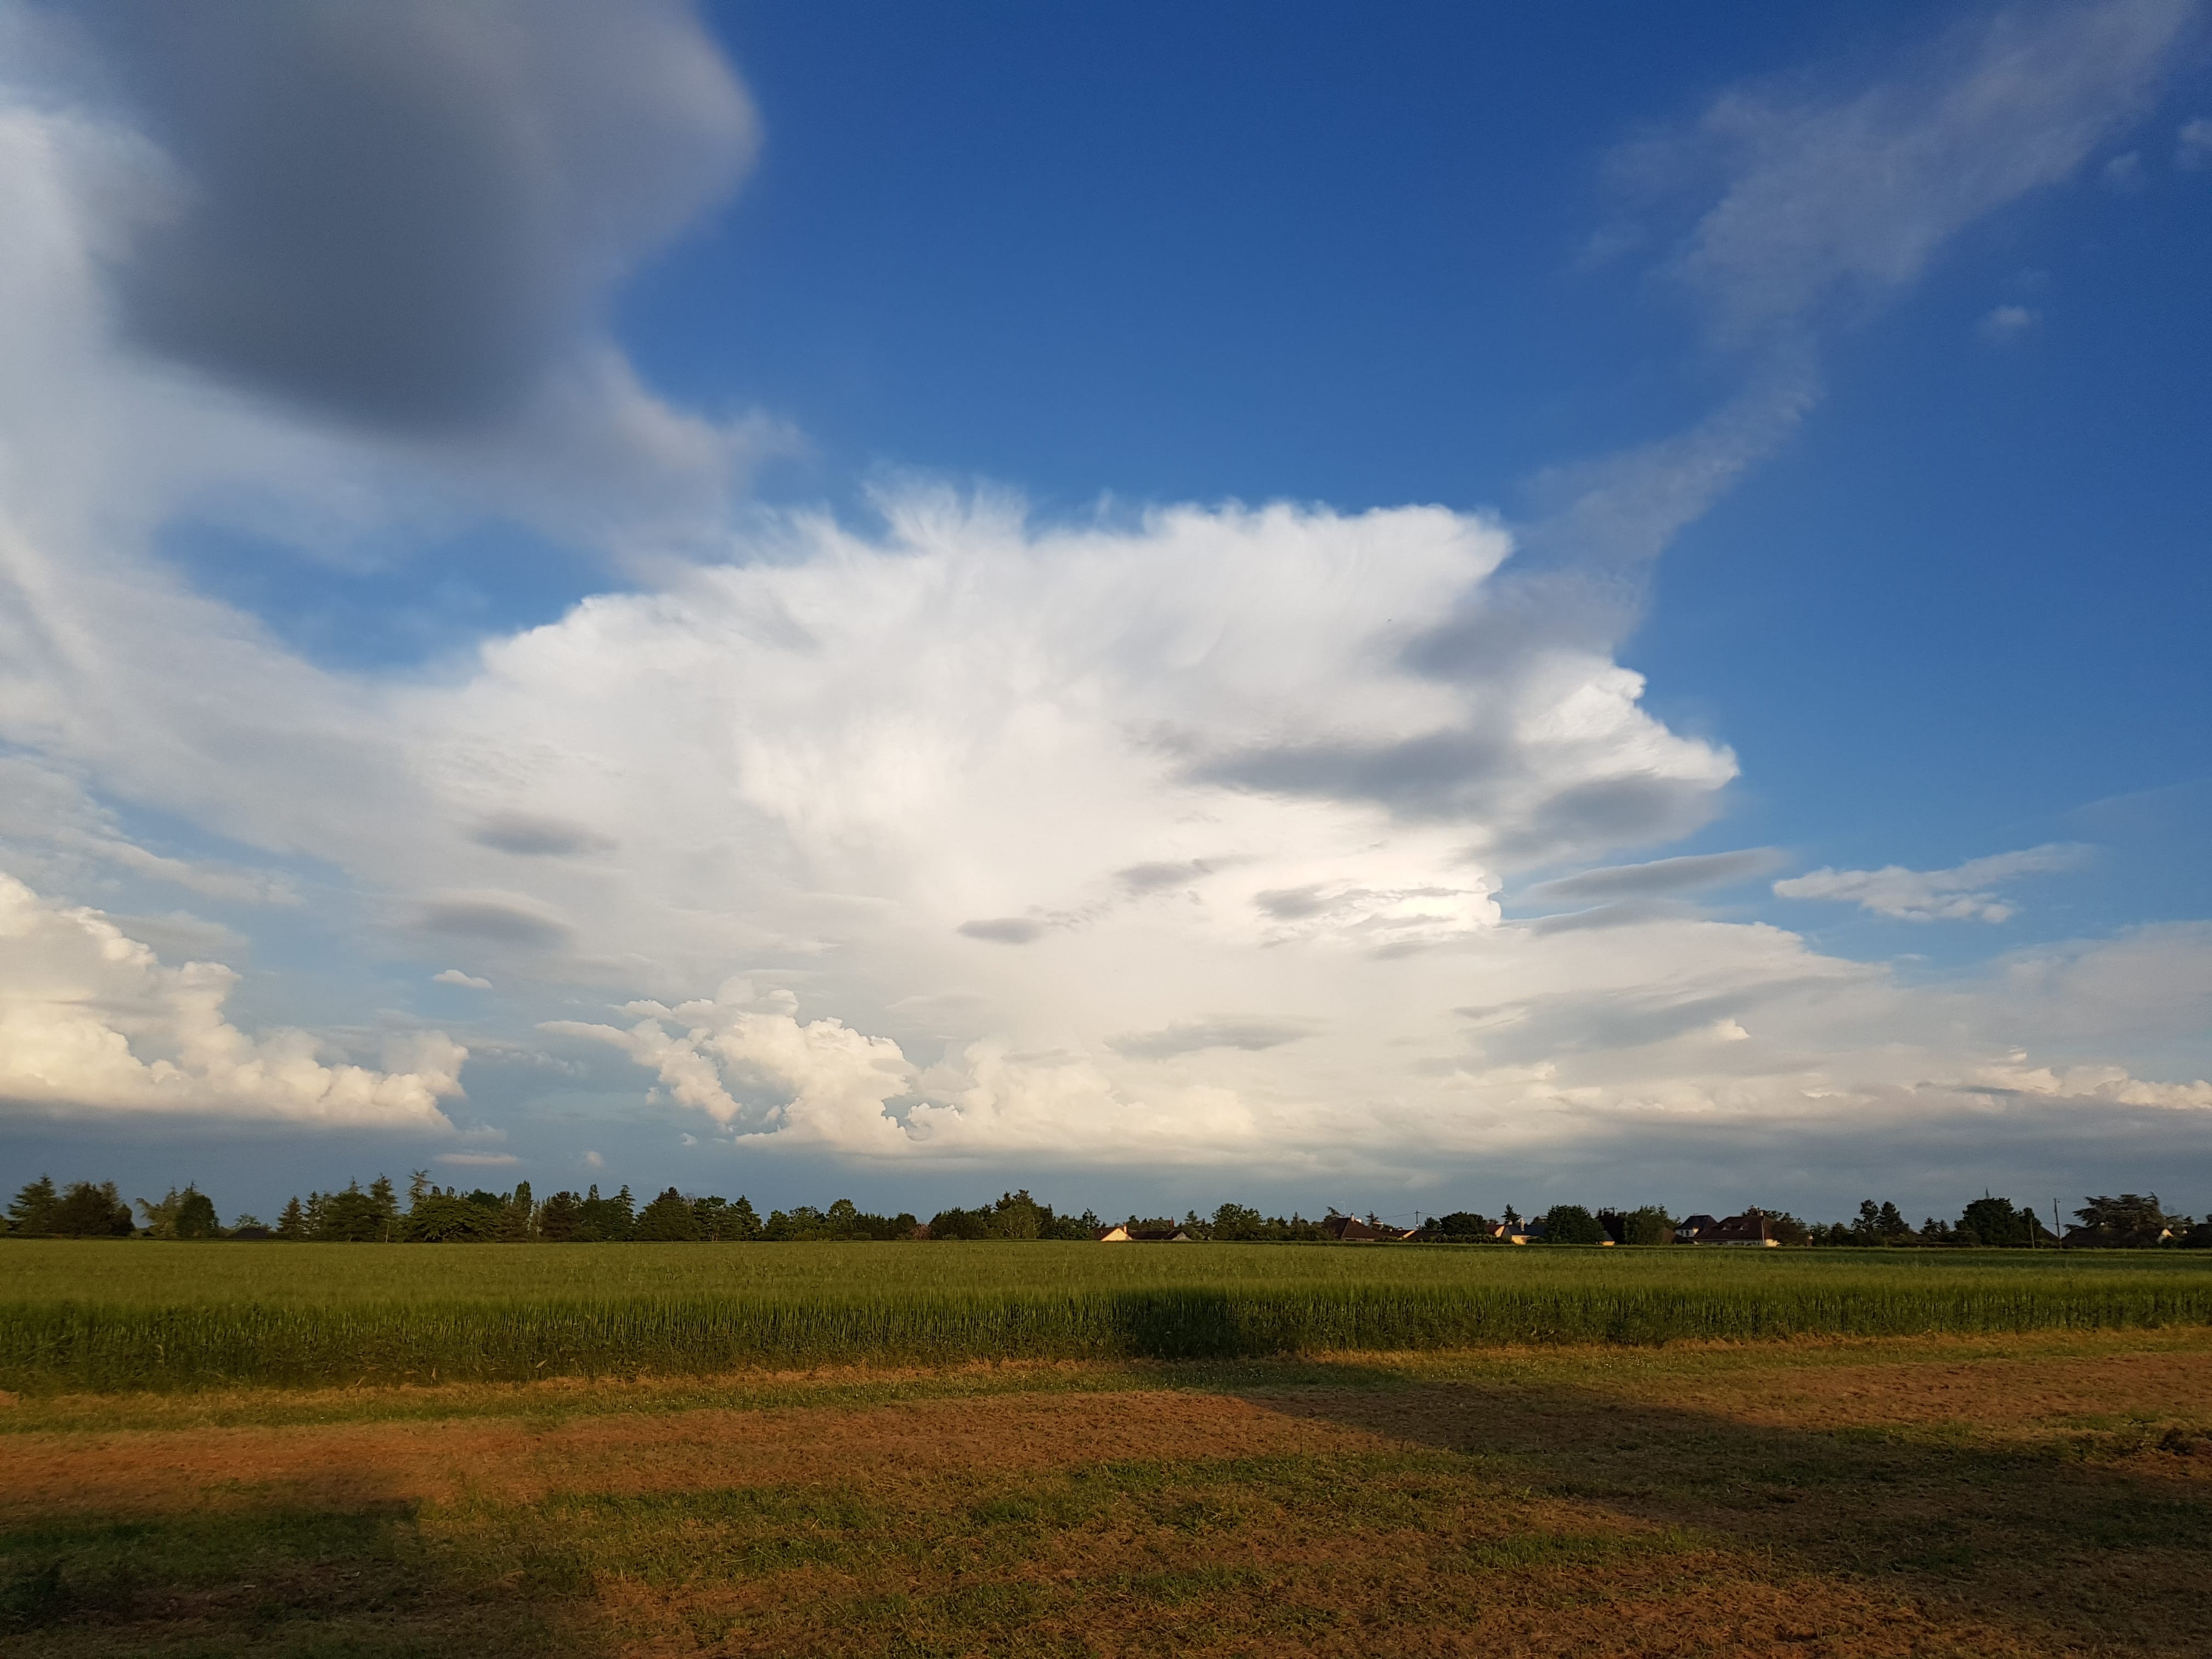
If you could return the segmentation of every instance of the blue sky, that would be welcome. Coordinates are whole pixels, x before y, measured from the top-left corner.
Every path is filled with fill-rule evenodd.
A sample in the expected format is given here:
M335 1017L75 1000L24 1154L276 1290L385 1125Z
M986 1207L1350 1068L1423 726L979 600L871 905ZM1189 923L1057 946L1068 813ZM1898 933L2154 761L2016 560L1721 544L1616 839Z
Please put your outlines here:
M1423 8L643 7L631 32L567 7L213 12L188 42L129 9L7 7L6 361L0 868L14 883L0 1160L156 1181L228 1167L241 1208L379 1166L550 1188L590 1180L926 1206L1016 1182L1109 1209L1255 1200L1404 1211L1559 1197L1841 1212L1867 1190L1942 1209L1987 1185L2156 1188L2180 1208L2212 1206L2206 623L2212 95L2206 15L2183 0L2004 7Z

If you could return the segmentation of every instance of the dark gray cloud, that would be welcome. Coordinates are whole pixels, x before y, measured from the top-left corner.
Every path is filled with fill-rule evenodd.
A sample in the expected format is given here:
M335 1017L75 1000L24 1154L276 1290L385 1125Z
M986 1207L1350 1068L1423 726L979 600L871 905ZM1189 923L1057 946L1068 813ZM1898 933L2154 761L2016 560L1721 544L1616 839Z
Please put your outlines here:
M1279 921L1296 921L1312 917L1328 908L1332 902L1319 884L1295 888L1267 890L1255 894L1253 902L1263 914Z
M456 895L424 902L413 922L418 931L445 936L527 948L551 948L567 944L572 931L566 923L521 902L489 895Z
M174 217L144 230L115 276L126 325L143 345L206 370L361 421L431 430L483 422L512 409L580 337L608 284L731 187L753 150L756 125L744 92L683 0L635 0L617 8L579 0L196 0L194 4L86 7L83 20L149 131L184 170L190 193Z
M1046 923L1030 918L1006 917L974 920L960 924L956 931L966 937L995 943L1024 945L1033 942L1048 930Z
M1255 1052L1280 1046L1312 1035L1312 1026L1302 1022L1229 1018L1176 1024L1157 1031L1108 1037L1108 1046L1125 1056L1134 1059L1161 1060L1213 1048L1227 1048Z
M1541 775L1546 753L1507 736L1470 727L1398 741L1252 747L1194 763L1186 773L1198 781L1293 797L1373 802L1408 820L1455 823L1468 826L1471 854L1487 861L1523 866L1613 848L1654 844L1680 838L1704 825L1717 809L1719 791L1711 778L1649 773L1557 783Z
M1374 800L1409 816L1431 818L1479 815L1483 805L1519 772L1519 763L1510 743L1494 734L1461 729L1376 744L1340 743L1256 746L1200 761L1190 771L1198 781L1280 794L1324 799Z
M1667 859L1634 865L1594 869L1532 886L1523 897L1545 903L1606 901L1693 891L1755 878L1781 867L1782 856L1772 848L1755 848Z
M617 842L585 826L559 819L519 812L504 812L486 818L471 831L471 838L482 845L519 856L562 856L613 850Z

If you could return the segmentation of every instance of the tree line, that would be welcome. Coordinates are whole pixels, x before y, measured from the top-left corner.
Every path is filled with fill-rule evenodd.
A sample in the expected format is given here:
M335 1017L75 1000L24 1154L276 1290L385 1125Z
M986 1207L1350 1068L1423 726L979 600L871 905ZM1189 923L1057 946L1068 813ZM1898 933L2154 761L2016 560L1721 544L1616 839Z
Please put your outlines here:
M290 1199L272 1224L246 1214L222 1226L212 1200L192 1183L155 1200L125 1201L113 1182L58 1184L45 1175L22 1187L5 1211L7 1236L338 1243L524 1243L1091 1240L1104 1224L1094 1211L1065 1214L1019 1189L979 1207L940 1209L924 1222L910 1212L889 1216L860 1210L851 1200L771 1211L764 1219L748 1199L686 1194L672 1187L640 1206L626 1184L609 1197L594 1184L582 1194L563 1189L539 1200L526 1181L505 1192L441 1187L416 1170L403 1199L387 1177ZM2030 1209L1989 1194L1968 1203L1954 1223L1929 1218L1915 1229L1893 1203L1865 1200L1851 1221L1811 1225L1781 1210L1747 1209L1784 1246L1940 1248L2212 1248L2212 1220L2165 1213L2156 1195L2089 1196L2062 1238ZM1427 1243L1474 1243L1517 1238L1556 1244L1652 1246L1675 1243L1681 1220L1657 1205L1625 1211L1559 1204L1527 1218L1509 1205L1497 1219L1469 1210L1429 1217L1417 1229L1387 1228L1371 1213L1365 1221L1389 1237ZM1226 1201L1208 1216L1127 1218L1131 1231L1182 1232L1195 1241L1319 1243L1334 1239L1343 1214L1271 1216L1253 1207Z

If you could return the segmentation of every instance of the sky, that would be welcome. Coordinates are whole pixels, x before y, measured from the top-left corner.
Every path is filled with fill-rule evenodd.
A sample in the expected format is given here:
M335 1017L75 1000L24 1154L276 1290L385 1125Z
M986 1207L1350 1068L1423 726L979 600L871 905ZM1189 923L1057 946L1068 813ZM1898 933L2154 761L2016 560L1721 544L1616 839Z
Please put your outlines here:
M115 1178L134 1197L195 1180L229 1216L381 1171L493 1188L629 1186L928 1212L1022 1185L1065 1208L1158 1214L1238 1202L1398 1215L1571 1203L1846 1215L1866 1195L1944 1215L1988 1188L2045 1208L2120 1189L2212 1210L2211 660L2212 9L2193 0L2011 4L1013 5L574 3L0 4L0 1180Z

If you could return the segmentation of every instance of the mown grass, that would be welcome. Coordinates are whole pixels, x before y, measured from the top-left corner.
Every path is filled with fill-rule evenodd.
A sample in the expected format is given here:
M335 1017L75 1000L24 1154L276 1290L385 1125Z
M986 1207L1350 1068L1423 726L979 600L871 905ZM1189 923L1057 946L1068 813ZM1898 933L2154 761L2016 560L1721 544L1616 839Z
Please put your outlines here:
M436 1250L416 1247L238 1247L15 1243L0 1255L0 1388L33 1393L708 1373L742 1368L1008 1359L1183 1359L1479 1346L2117 1328L2212 1323L2212 1264L2181 1256L1553 1250L1329 1249L1223 1245L1118 1249L1082 1245L662 1246Z
M811 1407L777 1401L751 1434L729 1401L631 1419L629 1385L576 1385L586 1415L543 1441L464 1420L363 1437L356 1429L48 1434L0 1467L0 1659L347 1656L353 1659L617 1659L617 1656L1138 1656L1596 1654L2193 1657L2212 1650L2212 1422L2191 1369L2212 1354L2204 1330L1677 1351L1589 1348L1343 1361L1133 1367L1142 1390L853 1405L834 1384ZM2130 1431L2084 1433L2082 1407L2118 1413Z

